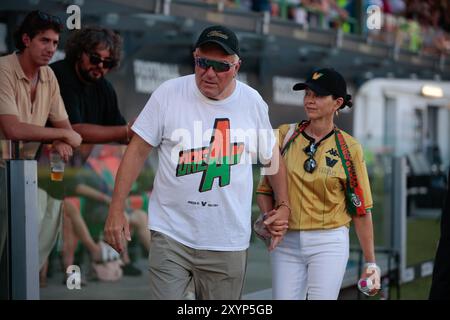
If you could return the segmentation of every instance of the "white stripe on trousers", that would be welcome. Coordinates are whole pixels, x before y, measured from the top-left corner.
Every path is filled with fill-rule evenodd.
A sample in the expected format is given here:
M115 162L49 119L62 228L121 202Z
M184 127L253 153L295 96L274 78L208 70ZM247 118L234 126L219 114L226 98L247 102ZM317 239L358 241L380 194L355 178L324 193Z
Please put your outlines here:
M343 226L338 228L329 230L297 231L288 231L283 240L276 249L271 252L273 299L298 300L303 300L307 298L310 300L337 300L345 271L349 255L349 232L347 226Z

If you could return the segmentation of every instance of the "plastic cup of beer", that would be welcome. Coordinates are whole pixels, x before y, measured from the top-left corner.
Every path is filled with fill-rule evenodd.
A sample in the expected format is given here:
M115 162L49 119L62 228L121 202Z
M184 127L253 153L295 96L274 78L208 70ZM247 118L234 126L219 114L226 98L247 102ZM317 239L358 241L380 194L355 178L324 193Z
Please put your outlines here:
M59 154L59 153L52 151L50 154L51 180L54 181L63 181L64 172L64 168L65 164L63 159L62 158Z

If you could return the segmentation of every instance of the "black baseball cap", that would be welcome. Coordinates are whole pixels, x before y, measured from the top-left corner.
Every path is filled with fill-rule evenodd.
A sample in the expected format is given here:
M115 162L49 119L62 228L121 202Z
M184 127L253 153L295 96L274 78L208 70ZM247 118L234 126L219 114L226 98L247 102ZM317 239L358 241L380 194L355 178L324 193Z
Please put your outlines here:
M221 46L225 51L227 53L231 55L235 54L240 56L240 52L238 40L236 34L231 30L226 27L218 25L214 25L207 28L203 30L198 39L195 46L197 48L205 44L210 42L215 43Z
M293 90L297 91L302 90L309 88L317 94L323 96L332 95L344 98L344 103L342 107L346 105L350 107L352 106L351 100L351 96L347 92L347 86L345 80L340 73L335 70L331 68L325 68L314 71L304 83L298 83L293 86Z

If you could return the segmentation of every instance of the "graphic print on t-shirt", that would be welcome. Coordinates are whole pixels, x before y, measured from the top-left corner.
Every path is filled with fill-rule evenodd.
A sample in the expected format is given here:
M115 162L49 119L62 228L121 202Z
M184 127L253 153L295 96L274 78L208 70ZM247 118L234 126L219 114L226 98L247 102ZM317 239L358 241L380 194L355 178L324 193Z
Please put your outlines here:
M176 173L177 177L203 172L202 178L199 187L199 192L211 191L215 177L219 179L219 186L224 187L230 184L231 180L231 166L239 163L244 149L244 143L240 142L230 143L230 120L226 118L216 118L214 124L213 131L209 146L180 151Z

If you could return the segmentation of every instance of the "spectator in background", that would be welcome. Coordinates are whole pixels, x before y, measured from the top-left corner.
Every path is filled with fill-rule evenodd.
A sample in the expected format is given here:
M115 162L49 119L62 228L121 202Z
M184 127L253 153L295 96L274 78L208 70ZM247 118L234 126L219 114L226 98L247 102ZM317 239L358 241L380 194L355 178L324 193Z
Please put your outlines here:
M273 1L271 4L271 16L274 17L280 17L280 7L277 1Z
M397 16L403 15L405 11L406 7L405 1L403 0L384 0L383 4L388 3L390 12L388 13L390 13Z
M407 2L405 14L407 19L415 20L416 21L420 24L430 24L431 20L431 14L430 16L432 6L428 1L420 0L408 0Z
M254 0L242 0L244 1L240 1L241 8L243 8L256 12L269 12L271 16L277 16L277 18L280 14L278 1L274 0L260 0L262 1Z
M88 157L93 144L108 143L113 142L127 144L133 135L130 129L131 124L126 122L119 109L115 89L105 76L119 65L121 56L122 42L120 35L108 29L96 27L87 27L72 32L66 43L65 50L66 55L65 59L54 63L50 65L57 77L69 119L73 127L83 138L84 142L92 144L84 154L84 161ZM133 269L125 264L125 270ZM86 238L85 234L79 235L81 239ZM72 217L66 215L68 219Z
M329 17L329 24L331 28L335 29L339 29L345 22L349 20L349 14L347 10L344 8L348 5L346 0L328 0L330 6Z
M348 12L337 4L336 0L302 0L302 5L307 9L308 13L308 22L311 26L316 27L320 27L324 29L332 28L336 29L340 27L342 23L348 19Z
M40 11L33 11L27 15L15 34L15 45L19 51L0 58L0 138L14 140L52 142L54 147L67 162L72 153L72 148L78 147L81 141L80 135L73 131L68 119L60 94L59 87L54 74L47 65L55 52L59 41L59 35L63 27L59 18ZM55 128L44 128L48 119ZM34 157L36 152L30 152L29 156Z
M47 65L55 52L59 41L59 36L63 26L59 18L40 11L32 11L25 18L15 34L15 45L19 51L0 58L0 139L8 139L18 141L31 141L52 142L54 148L66 162L72 156L73 150L81 144L81 136L72 130L60 93L58 83L53 72ZM39 210L38 214L39 228L39 261L40 269L45 269L44 264L55 243L61 225L61 201L53 198L42 189L38 189ZM27 157L36 157L36 147L26 150ZM48 119L54 128L44 128ZM3 246L2 240L0 240L0 252ZM0 227L6 226L4 223L0 223Z
M380 35L380 39L391 45L395 45L397 33L398 32L399 20L396 16L403 14L405 7L403 0L383 0L382 2L383 24L382 29L383 29Z
M294 21L298 24L304 26L302 27L307 28L309 27L308 18L308 13L304 6L302 6L302 1L300 0L287 0L286 3L288 7L288 18Z
M54 63L50 65L57 77L61 92L70 121L74 129L83 137L83 141L87 143L106 143L117 142L126 144L131 138L130 124L126 122L119 109L115 90L111 83L105 79L106 75L119 65L121 54L122 38L113 31L103 28L91 27L73 31L66 43L65 50L66 55L65 59Z

